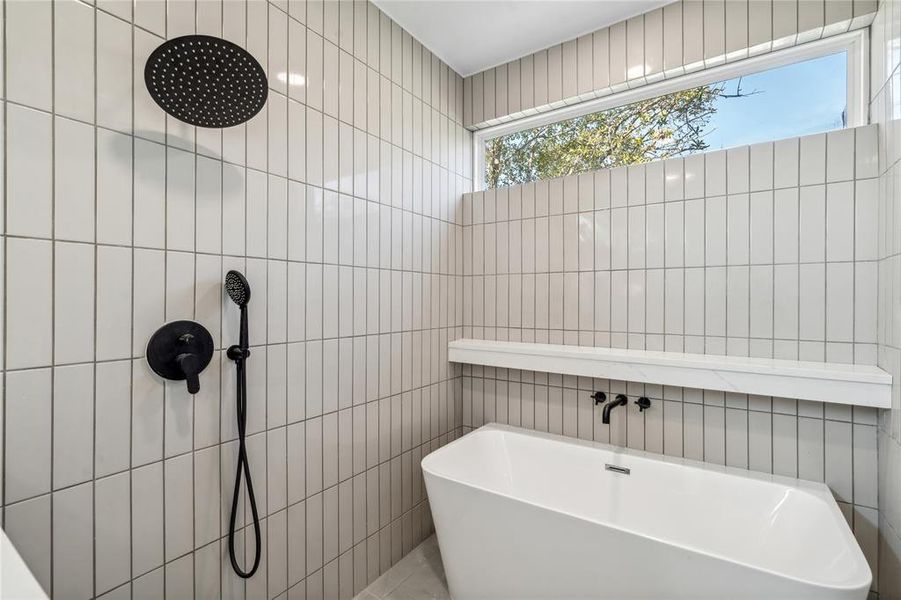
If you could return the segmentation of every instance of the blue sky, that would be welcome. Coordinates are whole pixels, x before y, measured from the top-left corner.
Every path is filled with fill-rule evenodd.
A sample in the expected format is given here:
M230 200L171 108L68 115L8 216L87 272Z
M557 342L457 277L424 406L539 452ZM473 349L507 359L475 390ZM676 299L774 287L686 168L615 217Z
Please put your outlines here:
M743 77L741 90L746 93L758 90L757 94L739 98L719 98L715 104L717 111L711 119L705 135L711 150L791 137L842 128L841 116L846 104L846 54L842 52ZM726 82L726 93L734 93L738 79Z

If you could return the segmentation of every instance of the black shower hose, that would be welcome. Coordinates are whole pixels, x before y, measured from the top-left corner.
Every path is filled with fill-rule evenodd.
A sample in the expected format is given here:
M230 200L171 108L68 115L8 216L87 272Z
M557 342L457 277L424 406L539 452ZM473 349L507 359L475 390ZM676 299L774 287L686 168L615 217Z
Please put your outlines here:
M242 578L250 578L258 569L261 557L261 534L259 518L252 483L245 442L246 428L246 382L245 357L243 356L235 361L237 373L237 395L238 457L228 539L231 564L237 575ZM252 568L246 572L242 570L236 558L234 541L236 520L240 492L242 471L246 480L247 493L252 513L255 539L255 555Z

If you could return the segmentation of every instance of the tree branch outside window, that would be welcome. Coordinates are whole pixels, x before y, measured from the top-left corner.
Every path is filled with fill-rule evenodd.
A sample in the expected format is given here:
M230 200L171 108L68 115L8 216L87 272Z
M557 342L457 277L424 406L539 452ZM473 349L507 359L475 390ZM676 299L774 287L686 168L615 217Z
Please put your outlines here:
M677 92L619 107L491 139L486 144L486 187L506 186L607 168L653 161L703 151L708 147L705 137L711 116L716 112L715 101L720 98L740 98L757 92L743 92L739 85L734 93L726 93L724 84L716 84Z

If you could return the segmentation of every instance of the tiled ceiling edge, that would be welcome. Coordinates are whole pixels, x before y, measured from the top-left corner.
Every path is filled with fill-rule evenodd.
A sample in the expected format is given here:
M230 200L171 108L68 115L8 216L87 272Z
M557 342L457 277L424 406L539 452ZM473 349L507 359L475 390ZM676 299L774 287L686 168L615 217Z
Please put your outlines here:
M872 22L877 10L877 0L839 0L823 3L813 3L800 0L682 0L669 5L464 78L464 127L476 130L590 99L641 86L700 70L866 27Z

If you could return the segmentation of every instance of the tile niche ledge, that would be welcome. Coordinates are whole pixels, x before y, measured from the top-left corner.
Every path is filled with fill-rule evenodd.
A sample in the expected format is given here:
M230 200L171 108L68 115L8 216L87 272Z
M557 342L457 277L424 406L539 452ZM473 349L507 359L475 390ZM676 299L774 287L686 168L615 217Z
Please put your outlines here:
M448 343L448 358L451 362L588 377L819 401L878 408L891 408L891 375L875 366L768 359L580 346L460 339Z

